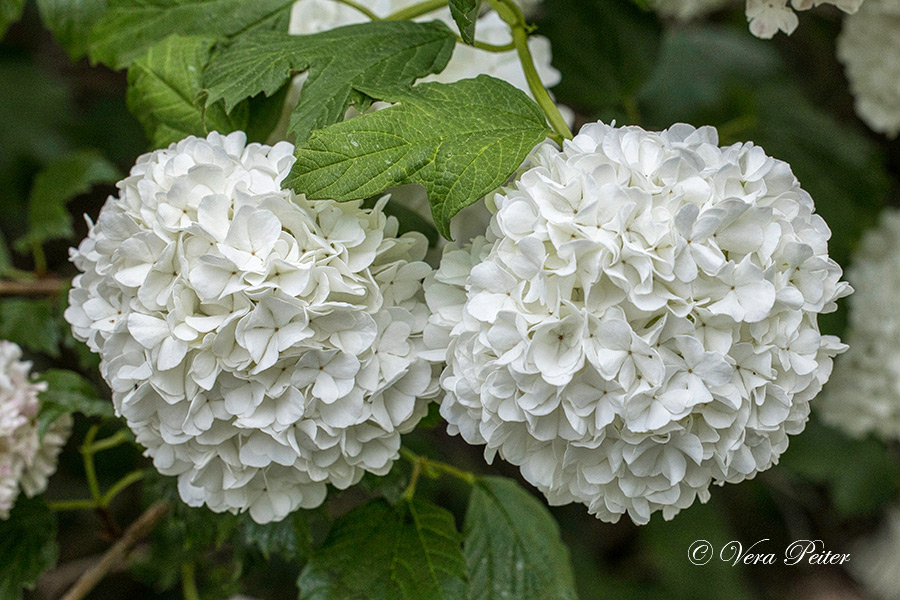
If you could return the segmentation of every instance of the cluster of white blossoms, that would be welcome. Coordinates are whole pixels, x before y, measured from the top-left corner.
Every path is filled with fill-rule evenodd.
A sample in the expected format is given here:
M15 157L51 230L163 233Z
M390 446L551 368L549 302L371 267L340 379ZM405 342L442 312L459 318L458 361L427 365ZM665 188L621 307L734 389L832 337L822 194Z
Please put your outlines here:
M530 168L494 199L497 209L486 237L462 248L447 246L440 269L424 283L431 315L424 337L433 359L446 358L441 413L466 442L484 445L489 462L496 454L521 467L523 475L555 504L578 501L603 520L614 521L627 512L636 523L645 523L657 509L668 519L697 499L707 500L711 483L740 482L773 465L788 445L788 436L803 431L811 401L830 374L832 357L846 348L837 338L818 333L817 314L836 310L835 300L852 291L826 250L830 231L786 163L770 158L751 143L719 148L715 129L676 125L661 133L590 123L561 150L548 141L534 150Z
M852 560L846 564L848 569L856 580L863 586L867 594L880 600L900 600L900 508L895 506L889 510L879 529L872 535L857 541L851 548Z
M866 232L847 272L847 278L857 291L849 300L849 325L846 336L851 349L836 361L833 377L816 404L823 420L855 437L861 437L873 432L886 440L900 439L900 311L897 299L900 288L900 273L896 267L900 262L900 209L884 209L879 226Z
M222 136L213 132L205 140L192 137L139 158L129 177L119 183L119 197L110 197L71 260L83 273L75 278L66 315L76 336L102 357L101 372L113 390L114 404L162 474L179 476L179 493L189 505L207 504L214 512L248 510L256 522L278 520L299 507L316 507L324 501L327 483L343 489L359 481L365 471L385 475L398 455L401 433L411 430L428 410L424 397L437 388L431 365L420 356L427 313L420 282L431 269L422 261L428 241L418 232L397 236L398 222L382 213L381 206L364 210L358 202L310 201L280 187L294 160L291 144L247 145L243 132Z
M845 66L845 72L855 99L856 112L867 125L876 131L895 138L900 132L900 34L900 3L895 0L868 0L858 12L844 21L837 48L838 57Z
M865 0L747 0L746 14L748 19L751 32L756 36L765 39L771 39L779 30L789 35L797 28L799 21L795 11L804 11L825 4L833 5L845 13L852 14L856 12Z
M41 437L36 420L40 407L38 394L46 389L46 383L38 383L30 380L31 363L20 360L23 351L15 344L7 341L0 341L0 519L6 519L21 491L29 498L45 491L49 477L56 471L57 458L69 435L72 421L69 415L60 416Z
M799 24L799 20L795 11L804 11L825 4L833 5L848 14L854 14L865 0L746 0L746 14L751 32L759 38L770 39L780 31L789 35L794 32ZM653 0L652 4L655 10L661 14L685 20L701 16L716 9L723 7L736 0ZM894 0L885 0L889 3Z

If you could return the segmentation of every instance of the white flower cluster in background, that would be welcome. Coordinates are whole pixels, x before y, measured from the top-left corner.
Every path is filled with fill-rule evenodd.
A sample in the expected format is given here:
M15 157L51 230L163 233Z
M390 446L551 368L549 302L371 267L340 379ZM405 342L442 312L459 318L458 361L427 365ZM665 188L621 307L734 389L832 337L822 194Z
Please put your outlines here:
M879 528L872 536L857 541L851 548L852 560L846 564L849 571L871 597L880 600L900 600L900 508L892 507Z
M719 148L715 129L676 125L661 133L590 123L560 151L548 141L534 150L531 168L494 200L498 209L486 236L465 247L447 246L440 269L424 283L431 316L424 338L435 359L446 357L441 414L468 443L484 444L487 461L498 455L512 463L555 504L579 501L602 520L615 521L626 511L636 523L645 523L656 510L669 518L698 499L707 500L711 483L740 482L773 465L788 445L788 436L804 430L810 402L830 375L832 357L846 348L836 337L819 335L816 315L835 310L835 300L851 292L837 264L826 254L830 231L787 165L750 143Z
M847 278L857 291L849 300L849 324L846 335L850 350L836 361L833 376L816 405L823 420L855 437L861 437L873 432L886 440L900 440L900 332L900 305L898 301L900 280L900 209L885 209L878 227L867 230L847 272Z
M21 362L22 352L18 345L7 341L0 341L0 519L7 519L21 491L30 498L46 490L49 477L56 471L58 455L65 444L71 429L71 416L65 415L56 420L41 438L36 420L40 407L38 393L46 389L46 383L37 383L30 380L31 362Z
M795 11L804 11L825 4L834 5L845 13L854 14L865 0L746 0L746 14L751 32L759 38L770 39L780 31L790 35L795 31L799 24L799 20ZM736 2L736 0L652 0L652 7L662 15L684 20L700 17L712 11ZM895 0L885 0L889 3Z
M900 34L900 3L895 0L868 0L856 14L844 20L842 31L838 38L837 56L845 66L845 72L855 99L856 112L865 123L875 131L894 137L900 133Z
M212 132L207 139L190 138L139 158L129 177L118 184L120 195L109 199L72 259L83 274L75 278L66 315L76 336L102 357L101 372L112 388L115 406L163 474L179 476L180 495L189 505L207 504L214 512L248 510L256 522L278 520L299 507L315 507L324 501L327 483L342 489L359 481L365 471L385 475L398 455L401 433L411 430L427 411L425 396L436 387L431 365L419 356L427 313L420 282L431 269L422 261L428 241L419 233L397 235L398 222L375 209L362 209L359 202L310 201L280 187L294 160L291 144L247 145L243 132L223 136Z
M855 13L862 5L864 0L747 0L746 14L748 19L751 32L756 36L765 39L771 39L779 30L789 35L797 28L799 21L795 11L804 11L825 4L834 5L842 11L849 14Z

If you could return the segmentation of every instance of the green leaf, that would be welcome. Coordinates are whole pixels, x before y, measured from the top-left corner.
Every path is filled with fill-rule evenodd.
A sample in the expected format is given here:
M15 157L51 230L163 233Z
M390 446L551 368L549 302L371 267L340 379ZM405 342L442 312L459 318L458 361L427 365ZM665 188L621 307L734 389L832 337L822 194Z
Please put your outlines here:
M61 369L51 369L41 373L40 380L46 382L48 389L40 393L41 405L40 412L38 416L39 434L42 436L49 426L64 414L69 414L77 412L89 417L99 417L110 418L114 416L113 406L110 402L99 398L93 384L88 380L75 372Z
M301 600L462 600L466 598L465 563L460 546L460 539L451 514L442 508L416 500L392 507L382 500L376 500L353 510L336 522L322 548L305 567L298 581Z
M448 64L456 39L442 22L418 23L398 21L382 21L348 26L312 35L293 36L271 32L261 32L244 37L235 43L214 54L204 77L208 93L207 106L223 98L227 112L246 98L262 93L270 96L279 89L297 72L309 69L309 76L304 84L300 100L291 117L289 132L295 135L298 142L306 139L310 131L342 120L353 99L353 92L362 86L377 87L386 93L407 88L418 78L440 71Z
M56 325L54 312L50 301L44 300L7 299L0 301L0 339L6 339L32 351L45 353L51 356L58 356L60 336Z
M72 219L66 207L67 203L74 198L89 191L94 185L114 182L120 178L119 170L97 151L84 149L71 152L52 162L36 176L28 202L29 231L15 243L17 249L24 252L29 250L33 244L40 244L53 239L68 239L74 235Z
M579 108L588 114L604 116L621 113L633 103L633 99L652 73L660 46L662 29L659 19L654 14L644 12L629 0L549 0L543 4L548 18L541 25L540 32L551 40L553 47L553 64L562 74L561 82L552 89L559 101Z
M146 53L132 62L128 69L128 87L127 98L129 109L142 124L154 147L163 147L191 135L204 136L211 131L218 131L223 134L245 129L248 121L247 104L240 105L228 115L220 103L206 107L199 97L202 87L202 72L208 62L215 39L201 36L186 37L172 35L149 48Z
M475 42L475 29L481 6L483 0L450 0L449 3L450 12L459 29L463 41L471 45Z
M126 67L149 47L171 34L211 36L220 39L230 39L260 30L287 30L290 8L294 0L140 0L109 0L109 9L95 26L91 34L90 52L92 61L103 63L116 69Z
M850 438L838 430L826 426L813 419L808 424L803 434L792 438L789 448L781 458L779 466L795 476L814 483L826 485L836 510L842 515L856 517L872 516L900 490L900 468L892 458L889 449L876 440L858 440Z
M557 523L542 503L512 480L499 477L481 477L473 488L464 524L464 548L470 580L469 600L497 600L514 598L518 600L573 600L577 598L568 550L561 541Z
M0 521L0 600L21 600L24 589L32 589L39 575L56 564L58 550L55 540L57 527L54 516L41 497L30 499L20 495L8 519Z
M255 549L261 553L265 559L269 560L272 556L277 555L289 561L298 561L310 553L312 540L304 511L296 511L280 521L261 525L252 520L248 514L241 515L238 530L245 545Z
M376 89L362 88L367 93L398 105L357 117L314 132L305 146L296 149L297 158L288 185L314 199L354 200L378 194L393 186L416 183L424 185L428 193L435 223L443 236L450 238L449 222L452 216L504 183L521 164L531 150L550 133L540 108L521 91L505 82L484 75L450 84L427 83L401 92L383 93Z
M0 39L4 36L9 26L16 22L21 18L25 4L25 0L5 0L0 3Z
M37 0L37 5L44 25L52 32L56 39L69 55L74 60L86 55L89 48L90 33L95 23L105 12L107 5L106 0Z

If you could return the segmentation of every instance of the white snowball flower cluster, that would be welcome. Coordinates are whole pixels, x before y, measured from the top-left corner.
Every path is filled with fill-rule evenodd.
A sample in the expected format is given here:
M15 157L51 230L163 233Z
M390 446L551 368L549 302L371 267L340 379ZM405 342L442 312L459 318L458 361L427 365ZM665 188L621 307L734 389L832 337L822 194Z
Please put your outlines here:
M56 471L58 456L67 439L71 429L71 416L65 415L56 420L41 437L39 433L36 418L40 408L38 393L46 389L46 383L33 382L29 377L32 363L19 360L23 354L18 345L7 341L0 341L0 519L7 519L21 490L28 498L45 491L49 477Z
M847 272L847 278L857 291L849 301L849 325L846 336L851 350L836 361L833 377L816 404L823 420L855 437L876 433L886 440L900 440L900 306L896 300L900 291L900 272L896 269L900 259L900 209L886 209L882 214L879 226L866 232Z
M864 0L747 0L746 14L748 19L751 32L756 36L765 39L771 39L779 30L789 35L797 28L799 21L795 11L804 11L825 4L834 5L842 11L849 14L855 13L862 5Z
M292 146L284 141L273 147L247 143L244 133L187 139L139 158L129 177L118 184L120 195L109 199L72 259L83 274L75 278L66 317L76 335L102 356L101 372L112 388L114 404L163 474L179 476L180 496L190 505L207 504L214 512L248 510L256 522L278 520L299 507L315 507L323 501L328 483L342 489L357 482L365 471L385 475L398 455L401 433L411 430L427 411L425 396L437 387L431 365L419 356L427 314L420 283L431 268L421 261L428 243L420 233L397 236L397 220L385 217L380 206L364 210L358 202L310 201L280 187L293 162Z
M882 600L900 600L900 508L894 506L886 516L879 529L871 536L858 541L851 547L852 558L847 564L848 569L856 580L862 585L869 596Z
M837 48L838 57L845 66L845 72L855 99L856 112L867 125L876 131L895 138L900 132L900 35L900 3L895 0L869 0L858 12L844 21Z
M431 316L424 338L434 358L446 358L441 413L466 442L485 445L486 459L499 456L521 467L523 475L555 504L580 501L602 520L615 521L626 511L636 523L645 523L657 509L668 519L699 498L706 501L711 483L740 482L773 465L788 445L788 436L803 431L811 401L829 375L833 356L846 348L835 337L819 335L816 315L835 310L835 300L851 292L837 264L827 256L828 228L786 164L767 156L761 148L748 143L719 148L715 129L676 125L662 133L590 123L561 151L547 141L532 154L532 167L493 200L498 205L487 235L466 248L447 246L440 269L424 283Z

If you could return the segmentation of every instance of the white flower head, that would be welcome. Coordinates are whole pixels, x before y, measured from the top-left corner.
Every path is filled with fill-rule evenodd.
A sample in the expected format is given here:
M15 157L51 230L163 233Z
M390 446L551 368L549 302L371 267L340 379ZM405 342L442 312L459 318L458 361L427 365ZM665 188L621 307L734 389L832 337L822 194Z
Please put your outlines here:
M205 140L192 137L139 158L129 177L119 183L120 195L110 198L71 259L83 273L75 278L66 315L75 335L101 356L101 372L112 388L114 404L162 474L179 476L179 492L189 505L207 504L214 512L247 510L258 523L278 520L299 507L315 507L324 500L327 483L342 489L359 481L365 471L384 475L398 456L401 433L409 432L427 411L425 398L436 389L431 364L419 356L427 316L420 282L430 270L422 261L428 243L421 234L397 235L398 222L382 213L383 200L372 209L363 209L360 202L310 201L280 187L293 163L293 147L285 141L272 147L247 143L243 132L223 136L213 132Z
M758 38L771 39L780 31L788 35L792 34L799 25L799 19L795 11L804 11L825 4L833 5L845 13L854 14L860 7L864 0L746 0L745 10L750 30ZM652 0L652 6L659 13L665 16L685 20L700 17L714 10L727 6L732 3L736 4L738 0ZM886 0L889 4L893 0Z
M879 225L867 231L852 259L846 277L856 290L849 302L849 323L846 335L851 349L836 361L833 377L817 403L820 416L828 423L855 437L863 437L873 432L888 442L900 439L900 348L897 343L900 332L900 306L897 302L900 279L896 266L900 258L900 210L889 208L882 213Z
M869 127L890 137L896 137L900 132L900 39L897 33L900 28L900 4L894 0L870 0L854 15L845 19L838 41L837 54L845 69L855 101L856 112Z
M854 14L860 7L864 0L747 0L746 13L749 23L750 31L759 38L770 39L780 31L790 35L799 26L799 20L795 12L807 10L825 4L833 5L845 13Z
M18 345L7 341L0 341L0 519L7 519L21 491L29 498L41 493L46 489L49 477L56 471L58 454L65 444L71 429L71 416L65 415L56 420L44 434L40 437L36 418L40 409L39 392L46 390L46 383L37 383L30 379L31 363L20 360L22 352Z
M719 147L715 129L676 125L661 133L597 123L588 125L561 150L547 141L533 152L529 169L493 199L497 207L487 235L462 248L447 246L440 269L424 283L431 316L424 338L433 358L446 358L441 409L451 431L473 444L484 444L488 461L496 454L521 467L523 475L556 504L580 501L602 520L614 521L627 512L636 523L644 523L659 509L667 519L696 500L706 501L711 483L738 482L772 466L787 446L789 434L802 432L809 413L808 405L829 375L833 356L845 348L836 337L819 335L816 315L835 310L835 300L851 292L837 264L826 255L829 230L787 165L750 143Z
M851 548L852 559L847 563L847 567L852 576L860 583L869 597L880 600L897 600L900 587L900 508L893 506L886 514L879 528L870 536L857 540Z

